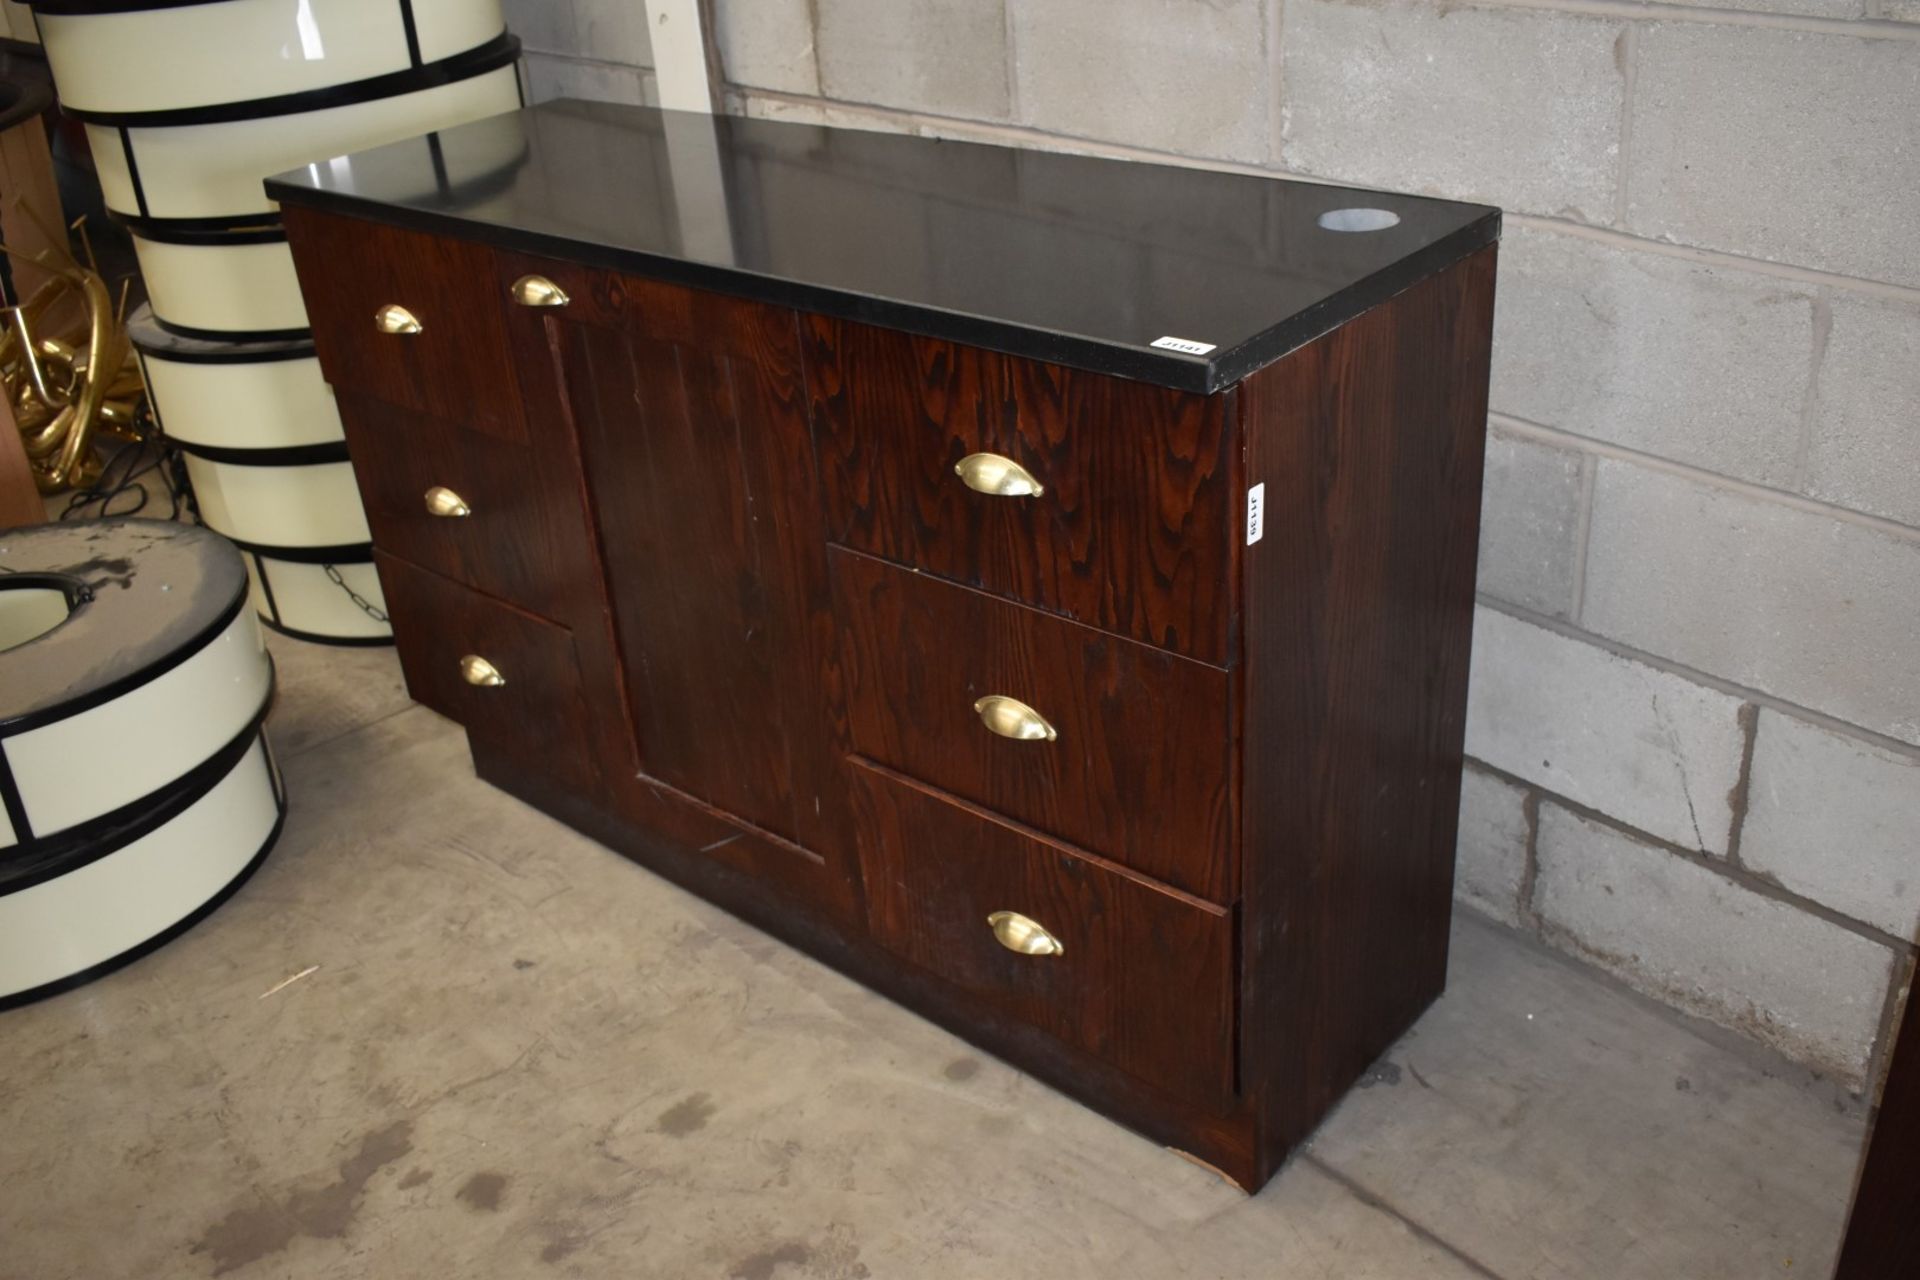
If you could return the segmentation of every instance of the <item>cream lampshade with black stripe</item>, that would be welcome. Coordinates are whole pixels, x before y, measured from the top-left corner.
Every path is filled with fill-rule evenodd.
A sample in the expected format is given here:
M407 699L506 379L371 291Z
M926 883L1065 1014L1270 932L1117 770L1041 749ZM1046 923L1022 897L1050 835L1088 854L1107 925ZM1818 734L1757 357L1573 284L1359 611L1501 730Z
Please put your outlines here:
M265 623L300 638L342 644L382 643L390 638L364 517L331 397L313 356L308 320L275 204L264 195L265 176L388 143L429 147L449 186L481 184L521 163L525 141L513 130L510 145L443 154L433 130L511 111L525 102L517 69L518 41L507 33L498 0L34 0L39 30L64 108L86 127L108 213L130 233L151 302L129 324L161 428L182 449L201 518L242 548L254 606Z
M307 338L237 344L184 337L164 331L145 307L131 316L128 327L162 428L184 455L203 521L243 548L254 607L267 625L299 638L342 644L384 644L392 636L371 558L368 529L352 475L336 405Z
M262 727L273 695L273 670L247 597L248 581L239 552L211 532L171 522L135 519L48 525L0 534L0 884L0 1008L50 995L130 962L194 924L239 887L265 857L279 831L285 801Z

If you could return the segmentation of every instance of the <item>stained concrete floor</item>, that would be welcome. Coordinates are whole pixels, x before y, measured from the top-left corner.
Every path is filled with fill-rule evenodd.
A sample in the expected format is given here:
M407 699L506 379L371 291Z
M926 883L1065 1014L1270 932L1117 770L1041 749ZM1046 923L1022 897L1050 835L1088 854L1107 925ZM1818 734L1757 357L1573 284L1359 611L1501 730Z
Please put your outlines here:
M280 848L235 900L171 947L87 989L0 1016L0 1276L13 1280L191 1277L735 1277L751 1280L980 1277L1117 1280L1135 1277L1745 1279L1828 1274L1863 1131L1859 1109L1798 1068L1668 1012L1485 922L1459 921L1450 990L1272 1184L1252 1199L476 781L457 729L404 699L391 653L275 642L282 692L272 723L293 802Z

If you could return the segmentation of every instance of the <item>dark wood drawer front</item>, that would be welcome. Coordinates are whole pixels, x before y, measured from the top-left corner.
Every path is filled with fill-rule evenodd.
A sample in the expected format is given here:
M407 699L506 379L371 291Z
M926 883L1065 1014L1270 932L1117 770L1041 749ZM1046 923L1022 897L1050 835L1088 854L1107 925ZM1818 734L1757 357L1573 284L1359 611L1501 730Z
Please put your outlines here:
M374 541L382 550L552 619L564 615L564 601L578 598L580 587L571 578L597 573L580 504L577 468L570 451L558 447L545 452L461 429L448 422L343 391L337 397Z
M804 317L810 380L830 537L849 546L1217 665L1230 660L1231 526L1237 506L1226 439L1232 394L1204 397L819 316ZM1004 456L1027 470L1043 491L1037 496L997 496L974 491L955 472L962 460L979 453Z
M1170 1093L1214 1105L1233 1091L1233 931L1230 911L1157 887L1114 866L1024 831L888 772L854 762L851 768L871 926L882 945L1007 1012ZM1058 955L1023 954L1009 949L997 937L989 917L1014 912L1043 927L1062 947Z
M830 554L841 631L852 748L865 756L1217 903L1233 901L1227 672L840 548ZM989 728L976 704L991 697L1012 698L1038 714L1055 737L1010 738ZM1018 717L1018 708L988 706L985 710Z
M473 737L486 740L535 773L591 789L597 785L572 633L378 550L376 560L409 693L416 700L461 723ZM470 656L489 664L502 683L474 683L464 669Z
M333 386L440 417L507 440L526 440L502 319L507 300L491 249L469 242L411 232L358 219L289 208L284 213L322 369ZM389 332L405 325L381 322L389 307L402 308L419 327L416 332Z

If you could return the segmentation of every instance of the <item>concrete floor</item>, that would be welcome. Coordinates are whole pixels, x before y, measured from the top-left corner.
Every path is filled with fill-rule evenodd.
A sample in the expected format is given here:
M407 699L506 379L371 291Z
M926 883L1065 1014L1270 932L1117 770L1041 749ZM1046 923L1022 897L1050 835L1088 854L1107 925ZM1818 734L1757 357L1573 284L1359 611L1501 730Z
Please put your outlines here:
M294 806L281 846L242 894L182 940L106 981L0 1018L0 1275L9 1280L139 1277L736 1277L752 1280L977 1277L1655 1278L1665 1280L1827 1275L1863 1131L1859 1108L1792 1065L1681 1018L1477 919L1458 923L1450 991L1262 1195L1250 1198L474 780L457 729L405 700L390 652L321 649L276 639L282 697L272 722Z

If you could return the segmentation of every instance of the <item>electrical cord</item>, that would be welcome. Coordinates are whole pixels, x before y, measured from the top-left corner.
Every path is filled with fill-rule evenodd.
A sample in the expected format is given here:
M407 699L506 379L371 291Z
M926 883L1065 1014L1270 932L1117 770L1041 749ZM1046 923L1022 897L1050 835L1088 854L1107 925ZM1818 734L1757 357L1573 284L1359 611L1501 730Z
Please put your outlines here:
M184 507L198 515L185 477L184 461L162 434L144 403L134 427L137 439L125 445L107 461L93 485L70 493L67 505L60 513L59 520L127 517L142 513L155 498L148 488L148 476L159 483L167 502L166 519L179 520ZM132 494L132 505L119 505Z

